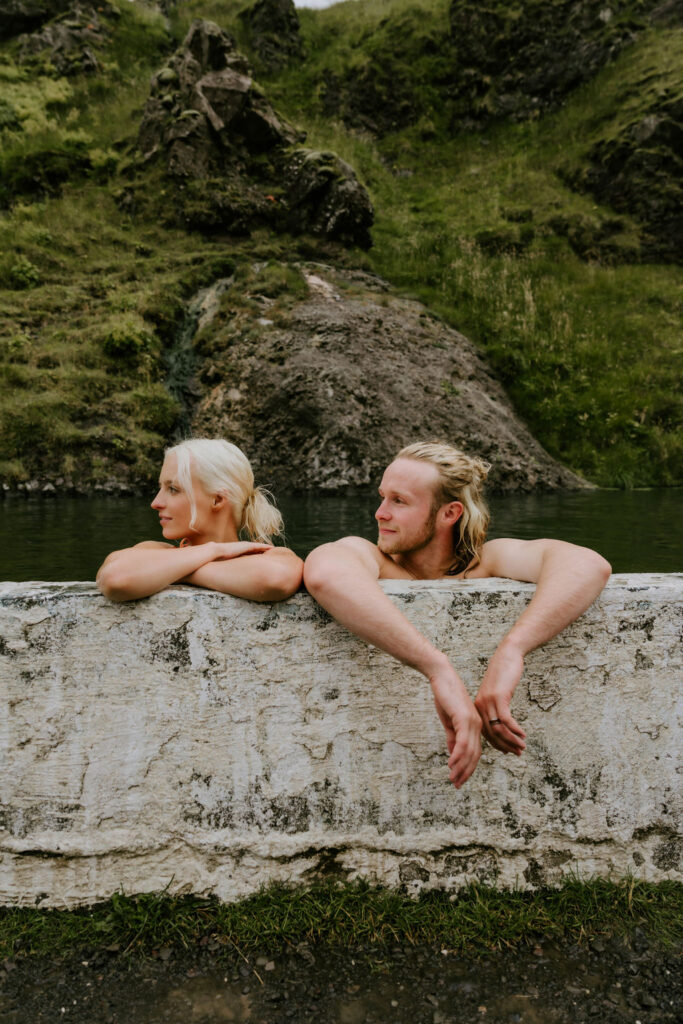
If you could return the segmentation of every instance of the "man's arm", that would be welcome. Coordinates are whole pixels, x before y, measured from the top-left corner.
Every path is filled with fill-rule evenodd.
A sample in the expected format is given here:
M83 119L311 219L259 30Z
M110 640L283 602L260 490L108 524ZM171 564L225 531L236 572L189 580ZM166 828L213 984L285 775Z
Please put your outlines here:
M485 544L476 576L504 577L537 584L535 594L526 609L498 646L490 661L475 702L482 719L483 729L489 742L503 752L521 754L524 747L524 731L511 715L510 706L513 693L523 673L525 655L556 635L585 611L604 588L611 571L610 563L592 550L556 540L525 541L509 539L499 539Z
M381 556L374 545L364 539L351 537L319 547L308 556L304 569L304 582L310 593L332 616L362 639L380 648L421 673L430 681L437 711L446 731L449 754L450 776L456 788L460 787L474 771L481 752L480 741L481 722L464 685L444 654L436 649L403 615L378 585Z

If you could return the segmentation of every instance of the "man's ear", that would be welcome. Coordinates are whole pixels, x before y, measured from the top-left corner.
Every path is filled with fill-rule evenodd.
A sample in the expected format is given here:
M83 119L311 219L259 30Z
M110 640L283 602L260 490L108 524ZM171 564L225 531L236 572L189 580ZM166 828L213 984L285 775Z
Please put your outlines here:
M464 507L462 503L458 501L453 501L444 505L440 510L443 516L444 523L449 526L454 526L456 522L460 519L464 511Z

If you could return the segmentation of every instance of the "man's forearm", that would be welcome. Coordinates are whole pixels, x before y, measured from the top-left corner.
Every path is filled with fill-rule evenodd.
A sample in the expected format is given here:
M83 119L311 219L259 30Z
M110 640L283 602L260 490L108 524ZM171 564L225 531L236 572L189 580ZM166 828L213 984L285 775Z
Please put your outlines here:
M361 564L331 547L316 550L306 561L304 580L308 589L318 602L339 622L367 642L382 649L429 678L447 660L445 655L434 647L405 617Z
M340 542L317 549L307 559L304 571L304 582L316 600L340 622L364 640L378 647L421 673L429 680L437 712L445 730L449 755L449 772L452 783L459 789L474 771L481 752L480 736L481 726L480 719L463 683L445 655L431 644L403 615L383 591L368 565L351 550Z
M609 577L610 565L594 552L560 542L542 541L526 543L522 551L530 554L529 563L517 561L518 545L498 541L491 568L493 575L515 577L536 583L536 591L528 606L499 644L488 666L475 701L476 706L481 716L484 732L489 742L503 752L521 754L525 747L525 732L511 714L511 700L523 672L525 655L556 635L584 612L600 593Z
M609 578L610 566L601 556L585 549L576 549L571 554L563 547L556 551L550 550L543 560L534 595L530 603L502 641L502 645L514 645L523 656L555 636L585 612L601 592Z

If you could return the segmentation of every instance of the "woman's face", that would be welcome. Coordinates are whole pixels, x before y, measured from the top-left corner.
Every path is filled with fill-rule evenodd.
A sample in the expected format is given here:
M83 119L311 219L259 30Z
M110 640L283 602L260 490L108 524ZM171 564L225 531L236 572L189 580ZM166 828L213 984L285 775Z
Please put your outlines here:
M175 540L200 535L208 525L211 505L211 498L192 476L193 491L196 507L195 527L190 528L191 510L190 498L177 479L177 458L172 453L165 458L160 475L158 493L150 506L158 513L163 535L167 540Z

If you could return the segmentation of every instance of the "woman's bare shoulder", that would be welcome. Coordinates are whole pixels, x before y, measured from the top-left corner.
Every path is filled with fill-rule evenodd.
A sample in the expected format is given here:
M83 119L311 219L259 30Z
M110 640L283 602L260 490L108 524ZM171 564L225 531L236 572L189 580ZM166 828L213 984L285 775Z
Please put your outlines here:
M166 542L154 541L144 541L132 546L135 549L175 549L177 546Z

